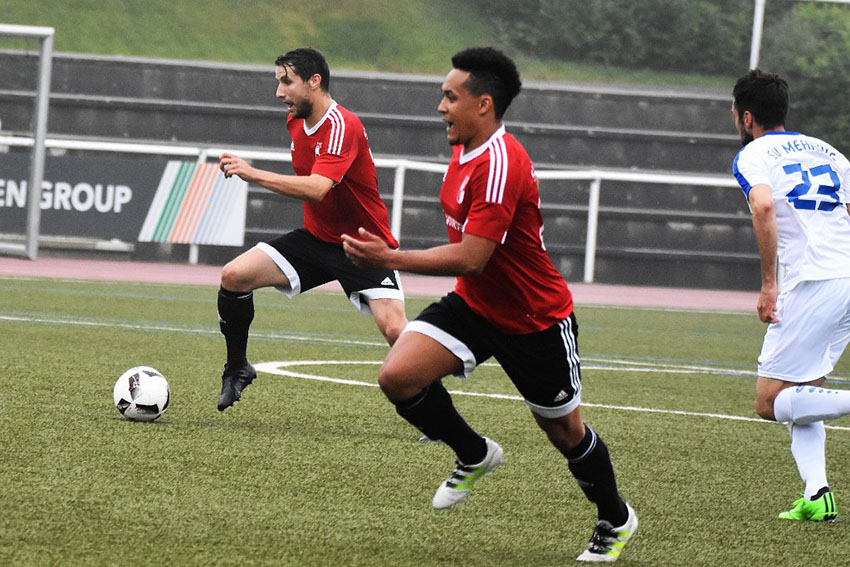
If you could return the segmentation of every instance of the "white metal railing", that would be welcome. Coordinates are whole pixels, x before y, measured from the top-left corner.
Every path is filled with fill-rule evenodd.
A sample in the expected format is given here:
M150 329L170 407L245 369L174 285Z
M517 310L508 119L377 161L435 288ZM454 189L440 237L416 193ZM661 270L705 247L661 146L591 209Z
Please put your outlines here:
M603 181L637 182L656 184L720 187L737 187L737 182L730 176L687 174L666 174L593 169L589 170L545 170L535 172L539 180L569 180L590 181L590 189L588 201L587 233L585 246L584 283L592 283L594 278L601 185ZM291 162L291 154L287 151L272 151L211 147L168 145L62 139L46 139L45 144L46 149L95 151L190 157L205 161L209 158L218 158L224 152L238 153L243 158L253 160ZM391 231L401 241L405 178L407 170L438 173L443 174L448 165L429 162L390 158L374 158L376 167L395 169L392 206L390 207ZM0 146L30 146L34 143L32 138L24 137L0 136ZM197 248L191 248L190 259L197 258Z

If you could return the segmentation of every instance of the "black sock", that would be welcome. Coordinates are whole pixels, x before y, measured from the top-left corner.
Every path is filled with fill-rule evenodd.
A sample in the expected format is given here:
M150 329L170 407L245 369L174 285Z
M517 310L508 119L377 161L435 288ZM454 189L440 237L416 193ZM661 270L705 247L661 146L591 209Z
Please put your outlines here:
M246 354L249 328L254 316L253 292L233 292L220 287L217 303L220 329L226 340L227 352L227 366L232 367L238 367L244 365L247 361Z
M486 457L487 447L485 440L470 427L455 409L450 395L441 383L437 381L411 399L395 403L397 413L431 439L442 441L453 449L461 463L470 465L480 463Z
M628 520L628 513L625 503L618 493L615 475L607 448L602 440L589 426L585 425L586 433L580 444L566 454L569 469L588 499L597 505L598 511L598 519L609 521L615 528L622 525Z

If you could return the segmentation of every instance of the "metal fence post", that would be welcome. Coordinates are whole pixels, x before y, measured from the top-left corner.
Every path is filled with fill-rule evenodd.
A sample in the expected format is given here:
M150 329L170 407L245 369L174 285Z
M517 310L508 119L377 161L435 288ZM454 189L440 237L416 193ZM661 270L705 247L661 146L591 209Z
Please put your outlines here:
M584 275L584 283L593 283L594 279L598 224L599 204L601 185L601 175L595 171L596 175L591 183L588 206L588 214L585 256Z
M189 244L188 264L193 265L198 264L199 256L199 245L193 242ZM196 163L196 169L198 169L207 162L209 151L209 149L200 149Z
M393 193L393 199L391 215L391 231L397 241L401 242L401 229L403 210L405 175L407 167L405 162L399 162L395 167L395 171Z
M40 233L40 207L45 157L45 143L47 127L51 75L54 32L53 28L39 28L44 35L40 39L39 74L36 99L35 103L34 140L28 191L28 206L26 228L26 256L33 261L38 258L38 241Z

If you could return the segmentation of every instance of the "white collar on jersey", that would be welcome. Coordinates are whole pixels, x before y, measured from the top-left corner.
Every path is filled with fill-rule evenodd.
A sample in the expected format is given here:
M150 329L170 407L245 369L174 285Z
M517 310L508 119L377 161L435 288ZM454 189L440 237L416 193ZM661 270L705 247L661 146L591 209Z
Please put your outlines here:
M310 136L314 134L321 126L328 117L331 112L335 109L337 105L336 101L332 100L330 105L327 111L322 117L313 127L308 129L306 122L306 119L303 123L303 128L306 135Z
M468 153L465 153L462 148L459 158L460 164L464 164L479 156L485 152L496 138L502 137L506 133L504 125L501 125L491 136L486 142Z

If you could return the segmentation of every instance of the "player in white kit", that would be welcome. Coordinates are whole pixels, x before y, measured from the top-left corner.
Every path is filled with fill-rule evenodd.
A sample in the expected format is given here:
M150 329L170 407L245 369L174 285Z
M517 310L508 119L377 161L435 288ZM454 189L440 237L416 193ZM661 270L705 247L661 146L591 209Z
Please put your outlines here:
M805 486L803 496L787 511L780 513L779 518L800 521L831 521L837 517L837 508L826 478L824 420L850 414L850 391L822 388L822 384L839 359L850 340L850 170L850 162L830 144L816 138L784 130L789 101L787 83L780 76L755 69L739 79L734 87L732 113L744 147L734 159L733 172L749 202L761 260L762 284L757 308L760 319L768 325L758 363L756 390L756 411L762 418L787 423L791 437L791 450ZM777 261L786 272L779 291L777 281Z

